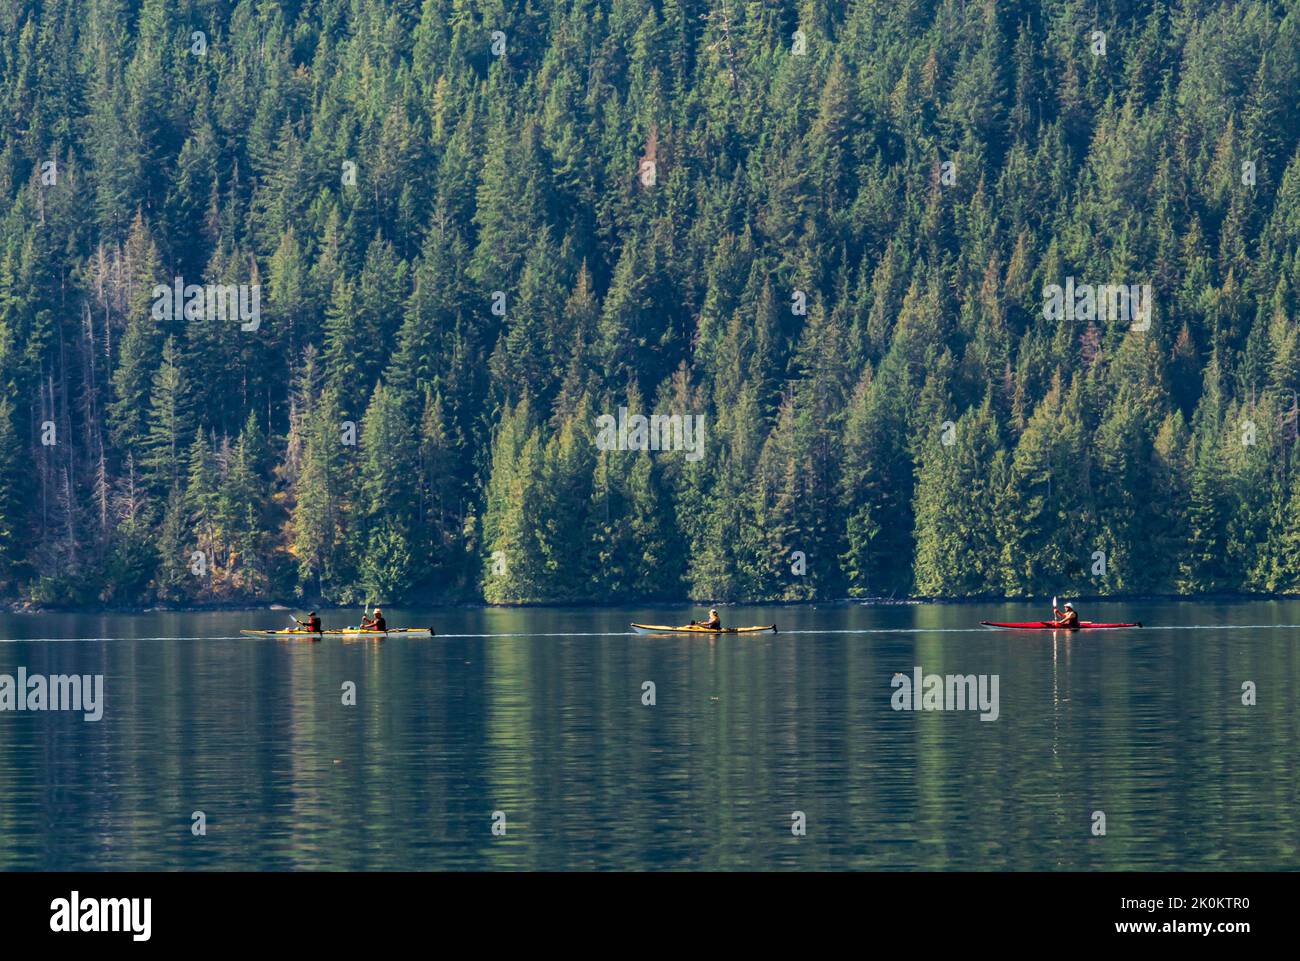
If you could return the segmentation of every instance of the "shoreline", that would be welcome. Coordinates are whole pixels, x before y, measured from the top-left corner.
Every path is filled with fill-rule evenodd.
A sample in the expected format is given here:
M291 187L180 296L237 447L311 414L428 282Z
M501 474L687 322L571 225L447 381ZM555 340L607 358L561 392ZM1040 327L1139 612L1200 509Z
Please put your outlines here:
M519 603L492 603L480 601L434 602L401 602L381 601L380 605L395 609L440 610L471 609L623 609L635 607L698 607L702 605L717 605L732 608L757 607L840 607L855 606L878 607L927 605L982 605L1039 603L1050 599L1051 594L1014 596L837 598L814 600L751 600L729 601L690 598L649 600L640 602L546 601ZM315 602L293 606L276 601L263 604L232 602L176 606L39 607L10 602L0 607L0 613L19 615L133 615L163 613L186 614L252 612L303 612L313 609L332 611L360 609L358 605L340 605ZM1075 601L1090 604L1185 601L1194 602L1219 601L1277 601L1300 600L1300 594L1227 593L1166 594L1057 595Z

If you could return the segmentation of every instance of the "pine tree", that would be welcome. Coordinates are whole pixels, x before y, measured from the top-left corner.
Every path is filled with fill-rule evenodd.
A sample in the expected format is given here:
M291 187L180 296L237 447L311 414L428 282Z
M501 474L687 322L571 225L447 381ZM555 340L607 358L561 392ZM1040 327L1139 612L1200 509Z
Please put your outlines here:
M5 386L0 383L0 596L11 595L14 589L13 581L20 568L23 555L23 539L21 526L24 508L23 497L25 473L21 468L20 448L14 426L14 404L6 394ZM5 358L2 341L0 341L0 367Z
M182 489L176 487L171 490L162 519L157 543L158 563L153 591L160 600L178 603L188 599L195 594L195 576L192 572L195 561L192 555L196 548L188 532L189 528Z
M194 433L185 377L178 366L179 360L173 339L169 338L163 348L161 362L153 377L153 385L148 404L148 432L141 446L142 454L140 463L155 490L164 492L180 484L188 452L188 445Z
M483 588L485 598L494 603L531 602L545 599L548 559L539 538L536 520L541 516L542 494L539 481L545 464L539 428L527 429L528 409L522 406L508 417L514 422L510 428L503 427L494 449L493 469L484 521L484 557Z
M155 300L153 289L162 274L158 253L141 217L137 216L126 248L127 264L131 274L125 306L128 320L118 353L118 363L112 373L113 395L107 411L112 439L115 445L138 455L143 451L147 428L146 414L150 406L150 385L158 368L164 343L163 328L154 316ZM164 296L171 297L170 290Z
M304 427L305 440L299 472L294 485L294 505L291 512L292 550L297 561L300 589L320 598L341 597L346 584L345 526L343 513L345 482L340 431L342 419L337 396L329 389L307 417Z
M991 397L987 397L980 408L966 412L956 422L936 423L921 445L915 496L916 540L916 592L930 596L966 596L1001 593L997 511L1008 473L1007 458L994 416Z
M210 592L217 593L226 567L226 547L219 522L219 496L216 458L202 431L198 431L188 451L188 472L184 493L184 510L195 549L204 555L206 572L199 583Z
M1005 591L1022 597L1047 588L1068 591L1085 589L1094 551L1100 549L1099 528L1093 520L1092 508L1090 450L1079 408L1080 392L1077 381L1066 393L1058 373L1050 391L1031 416L1015 448L997 514L1001 522L1002 564Z

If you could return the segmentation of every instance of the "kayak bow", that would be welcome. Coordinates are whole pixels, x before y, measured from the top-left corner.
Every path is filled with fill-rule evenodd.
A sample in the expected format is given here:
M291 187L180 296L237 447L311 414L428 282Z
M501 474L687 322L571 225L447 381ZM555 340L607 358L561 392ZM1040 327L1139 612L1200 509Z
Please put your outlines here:
M719 635L725 634L778 633L776 625L739 627L738 628L710 629L699 625L667 626L647 625L632 623L632 627L637 634L654 634L677 633Z
M1124 623L1107 623L1084 621L1080 621L1077 627L1071 628L1062 627L1051 622L1040 621L1034 622L995 622L981 621L980 625L993 629L1038 630L1072 630L1142 628L1142 622Z

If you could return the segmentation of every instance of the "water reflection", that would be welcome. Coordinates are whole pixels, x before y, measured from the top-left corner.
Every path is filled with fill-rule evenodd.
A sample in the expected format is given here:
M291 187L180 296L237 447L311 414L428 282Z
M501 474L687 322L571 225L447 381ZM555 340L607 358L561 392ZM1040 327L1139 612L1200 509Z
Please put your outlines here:
M0 672L103 673L105 719L88 724L77 714L0 713L0 868L552 869L623 868L1127 869L1292 867L1295 855L1296 632L1300 603L1145 605L1146 629L1093 634L986 632L976 621L1041 617L1026 605L754 608L724 611L729 623L779 623L782 633L716 638L629 635L629 622L678 623L695 615L682 609L388 611L390 623L436 624L437 638L244 638L241 627L279 628L284 613L0 616ZM989 724L971 712L894 712L889 679L918 665L927 673L999 675L1001 716ZM1253 708L1240 703L1246 679L1272 690ZM1135 615L1128 607L1097 604L1089 614L1108 620ZM356 612L322 612L327 625L355 622ZM1096 809L1107 815L1106 837L1090 832ZM790 833L795 811L807 816L807 836ZM654 684L654 705L643 704L646 681ZM191 831L201 810L207 834Z

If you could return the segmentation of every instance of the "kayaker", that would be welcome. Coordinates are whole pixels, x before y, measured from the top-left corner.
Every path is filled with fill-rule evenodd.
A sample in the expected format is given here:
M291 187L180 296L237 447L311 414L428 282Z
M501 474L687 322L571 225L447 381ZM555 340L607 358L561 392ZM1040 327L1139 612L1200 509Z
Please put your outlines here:
M721 622L717 609L711 609L709 612L709 619L699 625L709 630L721 630Z
M315 611L311 611L308 615L306 621L295 621L301 626L310 632L319 634L322 630L322 622Z
M372 617L363 619L361 626L362 630L371 630L379 632L387 632L386 621L380 609L376 608Z
M1054 608L1054 613L1057 618L1055 626L1066 629L1077 629L1079 626L1079 617L1072 604L1068 601L1064 606L1064 612Z

